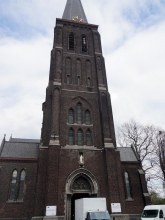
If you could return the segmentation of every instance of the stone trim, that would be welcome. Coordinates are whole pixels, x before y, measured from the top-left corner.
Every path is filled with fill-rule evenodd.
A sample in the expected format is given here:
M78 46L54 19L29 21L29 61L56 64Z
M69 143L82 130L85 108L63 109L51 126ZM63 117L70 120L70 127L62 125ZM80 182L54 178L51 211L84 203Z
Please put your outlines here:
M139 174L144 175L144 171L142 169L138 169Z

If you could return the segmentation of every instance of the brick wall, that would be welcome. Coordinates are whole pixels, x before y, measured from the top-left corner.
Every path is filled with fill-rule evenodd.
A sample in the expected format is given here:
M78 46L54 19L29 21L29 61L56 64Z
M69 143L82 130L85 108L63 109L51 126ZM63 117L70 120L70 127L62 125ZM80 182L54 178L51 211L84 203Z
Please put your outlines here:
M0 164L1 168L0 173L0 218L15 218L32 217L34 213L34 209L35 189L36 180L37 168L37 161L18 161L14 160L8 161L2 161L1 159ZM24 169L26 173L25 179L25 183L23 200L22 202L16 201L9 201L9 196L11 179L12 173L14 169L17 169L19 175L22 169Z

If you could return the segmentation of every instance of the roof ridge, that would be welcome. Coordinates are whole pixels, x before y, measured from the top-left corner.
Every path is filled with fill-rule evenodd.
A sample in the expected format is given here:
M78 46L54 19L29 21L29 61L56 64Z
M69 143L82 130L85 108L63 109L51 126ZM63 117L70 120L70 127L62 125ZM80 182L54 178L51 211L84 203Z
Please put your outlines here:
M5 140L6 135L7 134L5 134L1 144L0 147L0 157L3 150L4 144L5 146L6 138Z

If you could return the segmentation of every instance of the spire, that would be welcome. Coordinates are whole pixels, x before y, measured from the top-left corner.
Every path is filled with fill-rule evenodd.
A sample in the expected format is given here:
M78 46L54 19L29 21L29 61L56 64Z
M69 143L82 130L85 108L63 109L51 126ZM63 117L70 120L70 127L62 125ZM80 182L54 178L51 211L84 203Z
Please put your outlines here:
M81 3L81 0L67 0L67 1L63 15L63 17L61 18L68 20L74 20L76 21L88 23L87 20L86 15L85 15L83 7Z

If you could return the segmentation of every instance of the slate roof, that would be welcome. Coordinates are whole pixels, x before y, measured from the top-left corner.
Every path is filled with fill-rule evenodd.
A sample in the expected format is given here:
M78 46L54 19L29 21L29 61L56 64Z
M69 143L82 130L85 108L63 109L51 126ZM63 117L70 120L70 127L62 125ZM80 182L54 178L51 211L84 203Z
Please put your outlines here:
M3 145L1 146L0 157L1 158L11 158L28 159L37 159L38 157L39 144L40 142L39 140L27 139L22 139L12 138L8 141L4 141Z
M64 12L62 17L62 19L71 20L72 20L72 17L75 16L80 16L78 17L82 18L83 22L88 23L83 7L81 3L81 0L67 0L67 1Z
M135 153L131 147L120 147L116 149L119 151L120 151L120 157L122 162L126 161L131 162L138 162L138 158Z

